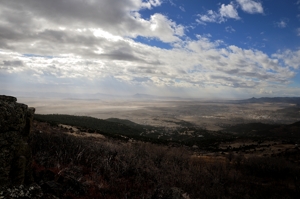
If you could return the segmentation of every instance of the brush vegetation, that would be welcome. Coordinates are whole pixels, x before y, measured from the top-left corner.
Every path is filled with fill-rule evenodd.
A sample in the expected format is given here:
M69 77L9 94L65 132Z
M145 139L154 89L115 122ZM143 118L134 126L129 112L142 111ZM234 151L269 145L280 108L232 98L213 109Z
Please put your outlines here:
M34 160L33 164L35 181L39 183L45 192L61 198L181 198L298 198L300 191L300 170L294 154L290 154L292 158L288 158L283 155L278 155L273 157L255 156L246 156L243 147L233 150L229 148L225 150L219 149L216 143L225 142L233 139L233 134L221 132L216 133L205 139L205 153L201 153L200 149L196 150L184 142L165 139L161 140L153 138L149 140L139 134L147 128L130 122L117 119L101 120L89 117L61 115L37 115L34 124L31 143ZM99 138L66 133L66 129L61 128L57 124L66 124L88 129L92 129L97 133L101 133L105 138ZM213 139L220 135L225 135L221 138ZM209 144L214 144L210 148Z

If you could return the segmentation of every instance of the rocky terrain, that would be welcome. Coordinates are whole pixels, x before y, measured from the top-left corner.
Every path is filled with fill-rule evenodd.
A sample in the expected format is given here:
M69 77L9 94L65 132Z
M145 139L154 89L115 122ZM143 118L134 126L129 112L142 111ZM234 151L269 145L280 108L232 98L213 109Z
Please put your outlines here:
M34 109L24 104L17 103L17 98L0 95L0 199L20 198L24 199L35 198L55 199L59 198L78 199L98 198L109 199L119 198L154 199L233 198L298 198L300 191L299 149L300 131L299 122L286 125L281 124L241 123L237 125L225 125L221 127L227 131L208 131L186 121L164 117L164 122L176 124L165 128L137 124L128 120L113 118L102 120L90 117L63 115L39 115L33 119ZM298 112L288 108L296 106L283 104L284 111L278 109L281 115ZM187 108L181 107L182 114L187 114L186 110L197 112L199 107L189 104ZM173 114L176 109L169 104L169 108L160 110L167 114ZM214 114L213 109L211 105L206 113ZM162 132L166 132L158 138L149 135L156 135ZM226 113L226 109L218 107L218 111ZM160 116L152 119L161 120ZM292 119L298 118L297 114Z
M14 97L0 95L0 100L0 169L0 198L11 198L24 196L29 197L33 192L35 196L39 196L40 189L34 182L32 174L32 163L33 161L30 147L28 143L33 117L35 110L34 108L28 108L28 105L17 103L17 99ZM27 185L27 189L23 187Z
M28 108L27 105L16 103L17 99L13 97L4 96L0 96L0 143L1 148L0 157L0 185L3 186L16 185L27 184L32 182L31 170L31 164L32 160L30 148L28 145L28 139L35 109L33 108Z

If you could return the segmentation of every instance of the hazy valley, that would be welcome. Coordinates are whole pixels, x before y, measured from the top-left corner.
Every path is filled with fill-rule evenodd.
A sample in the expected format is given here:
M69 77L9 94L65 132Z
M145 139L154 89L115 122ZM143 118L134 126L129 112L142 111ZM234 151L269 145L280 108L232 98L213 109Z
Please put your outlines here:
M55 99L36 98L32 99L28 98L19 98L20 101L36 108L36 114L66 114L84 116L89 116L101 119L113 118L126 119L142 125L148 125L162 127L178 127L183 123L187 122L198 127L204 128L208 130L221 130L228 126L243 123L252 123L259 122L271 124L277 123L280 124L289 124L300 120L300 106L297 106L297 98L284 100L265 99L260 101L256 100L204 100L195 101L189 100L168 100L154 99L150 100L144 99L93 99L89 100L83 99ZM298 99L298 105L300 100Z
M253 98L245 100L218 100L148 99L142 98L135 99L73 99L19 98L19 102L27 104L36 109L29 139L33 159L32 164L33 179L36 184L35 188L17 187L0 191L0 195L8 196L13 194L26 192L38 198L105 198L189 199L199 198L297 198L300 188L299 152L300 136L300 98ZM39 190L38 195L31 190Z

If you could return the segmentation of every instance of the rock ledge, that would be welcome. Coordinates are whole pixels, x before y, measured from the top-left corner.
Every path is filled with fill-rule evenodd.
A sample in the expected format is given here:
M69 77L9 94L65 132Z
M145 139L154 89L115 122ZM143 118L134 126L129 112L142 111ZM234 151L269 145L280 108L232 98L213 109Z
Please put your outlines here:
M29 184L33 182L31 165L32 163L32 157L31 150L28 144L28 139L33 118L35 110L34 108L28 108L26 104L17 103L17 98L10 96L0 95L0 187L11 186L16 186L25 184Z

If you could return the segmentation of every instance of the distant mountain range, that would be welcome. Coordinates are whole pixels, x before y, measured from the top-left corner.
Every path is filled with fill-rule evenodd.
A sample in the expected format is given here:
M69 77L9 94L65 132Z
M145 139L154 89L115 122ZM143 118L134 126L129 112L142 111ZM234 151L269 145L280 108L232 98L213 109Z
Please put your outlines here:
M53 98L86 100L100 100L113 99L120 100L118 99L135 100L183 100L198 101L213 102L217 102L238 103L266 103L264 102L271 103L291 103L300 105L300 97L267 97L255 98L255 97L247 99L238 100L220 99L222 98L214 99L197 98L181 97L161 96L138 93L131 95L122 95L114 94L94 93L90 94L84 93L70 93L48 92L25 92L27 91L18 92L6 90L0 90L0 94L12 96L16 96L18 99L23 97L28 98Z
M253 98L242 100L237 100L244 103L289 103L296 104L300 105L300 97L270 97L254 98L253 96Z
M135 94L131 97L138 99L162 99L167 100L165 99L174 100L183 100L187 98L175 97L166 97L153 95L143 94L137 93Z
M115 99L119 99L138 100L136 99L143 100L156 100L154 99L161 100L183 100L183 98L177 97L168 97L145 94L143 94L137 93L133 95L122 95L114 94L94 93L90 94L86 93L69 93L49 92L30 92L24 91L18 92L6 90L0 90L0 94L11 96L15 96L18 98L55 98L79 100L88 100Z

